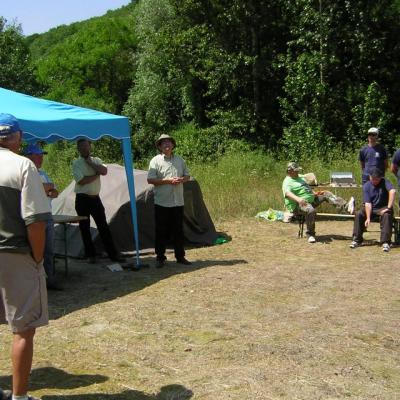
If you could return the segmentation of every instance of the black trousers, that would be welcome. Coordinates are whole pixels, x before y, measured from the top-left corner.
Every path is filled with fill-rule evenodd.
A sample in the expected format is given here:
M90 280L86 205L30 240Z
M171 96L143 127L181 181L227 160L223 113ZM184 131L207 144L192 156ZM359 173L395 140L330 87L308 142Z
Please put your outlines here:
M85 216L89 218L86 220L79 221L79 226L85 250L86 257L93 257L97 254L91 237L90 228L90 216L92 216L96 224L97 228L105 249L110 258L116 258L117 253L106 218L104 207L99 196L91 196L83 194L76 194L75 209L78 216Z
M389 210L380 216L380 231L381 229L380 238L380 243L390 243L391 241L393 222L393 211ZM363 242L363 235L365 223L366 218L365 207L362 207L356 214L355 216L353 232L353 240L359 243ZM379 216L379 210L374 210L376 211L371 213L371 218Z
M185 256L184 245L183 222L184 206L176 207L163 207L155 204L155 251L158 260L165 260L165 254L167 243L171 237L173 241L174 251L176 259L180 259Z

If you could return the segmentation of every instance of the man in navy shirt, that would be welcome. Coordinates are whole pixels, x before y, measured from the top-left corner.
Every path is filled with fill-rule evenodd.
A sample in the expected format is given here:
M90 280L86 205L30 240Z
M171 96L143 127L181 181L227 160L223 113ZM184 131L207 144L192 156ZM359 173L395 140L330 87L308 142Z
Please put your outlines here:
M377 168L372 168L369 179L363 186L363 199L364 203L360 211L356 214L354 223L353 234L353 240L350 247L355 248L360 246L363 240L363 235L364 227L367 228L371 221L371 217L375 215L380 217L380 225L381 233L380 240L383 251L388 252L390 248L393 220L393 207L396 191L390 181L384 178L382 171Z
M371 127L368 131L368 144L363 147L360 151L359 156L359 160L361 165L362 171L362 184L366 183L369 179L370 173L373 168L377 168L381 170L384 176L386 170L388 166L388 154L386 148L378 142L379 128Z
M396 177L399 187L400 185L400 149L398 149L393 156L391 167L391 170Z

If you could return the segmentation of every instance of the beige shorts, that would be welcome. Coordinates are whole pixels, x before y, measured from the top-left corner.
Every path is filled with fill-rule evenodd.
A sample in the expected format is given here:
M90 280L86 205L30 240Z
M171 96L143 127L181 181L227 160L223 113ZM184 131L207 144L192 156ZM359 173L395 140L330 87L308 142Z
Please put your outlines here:
M29 254L10 253L0 252L0 323L5 324L7 322L13 332L17 333L48 324L48 308L45 272L42 263L37 264Z

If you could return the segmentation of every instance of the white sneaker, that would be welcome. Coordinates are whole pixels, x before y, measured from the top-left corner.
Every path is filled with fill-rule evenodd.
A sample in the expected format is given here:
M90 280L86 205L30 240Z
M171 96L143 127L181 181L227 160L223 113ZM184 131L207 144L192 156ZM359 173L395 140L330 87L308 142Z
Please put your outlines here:
M350 248L353 249L361 246L361 244L355 241L352 241L350 245Z
M389 252L390 250L390 245L387 243L383 243L382 248L383 251L385 252Z
M353 196L352 196L347 204L347 205L346 209L349 214L353 215L355 211L355 200Z
M313 236L309 236L308 239L308 243L315 243L316 241L315 237Z

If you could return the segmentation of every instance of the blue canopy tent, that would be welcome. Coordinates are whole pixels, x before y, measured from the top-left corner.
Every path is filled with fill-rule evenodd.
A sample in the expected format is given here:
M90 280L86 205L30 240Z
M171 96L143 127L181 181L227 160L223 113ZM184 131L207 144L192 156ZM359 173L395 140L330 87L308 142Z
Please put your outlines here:
M50 143L61 139L71 141L75 140L79 137L85 137L91 140L97 140L104 136L108 136L122 141L122 148L130 198L136 255L136 263L139 268L140 266L137 215L133 171L133 160L131 150L130 128L128 118L121 116L42 99L0 88L0 112L13 114L19 121L24 135L23 139L28 142L34 142L40 140Z

